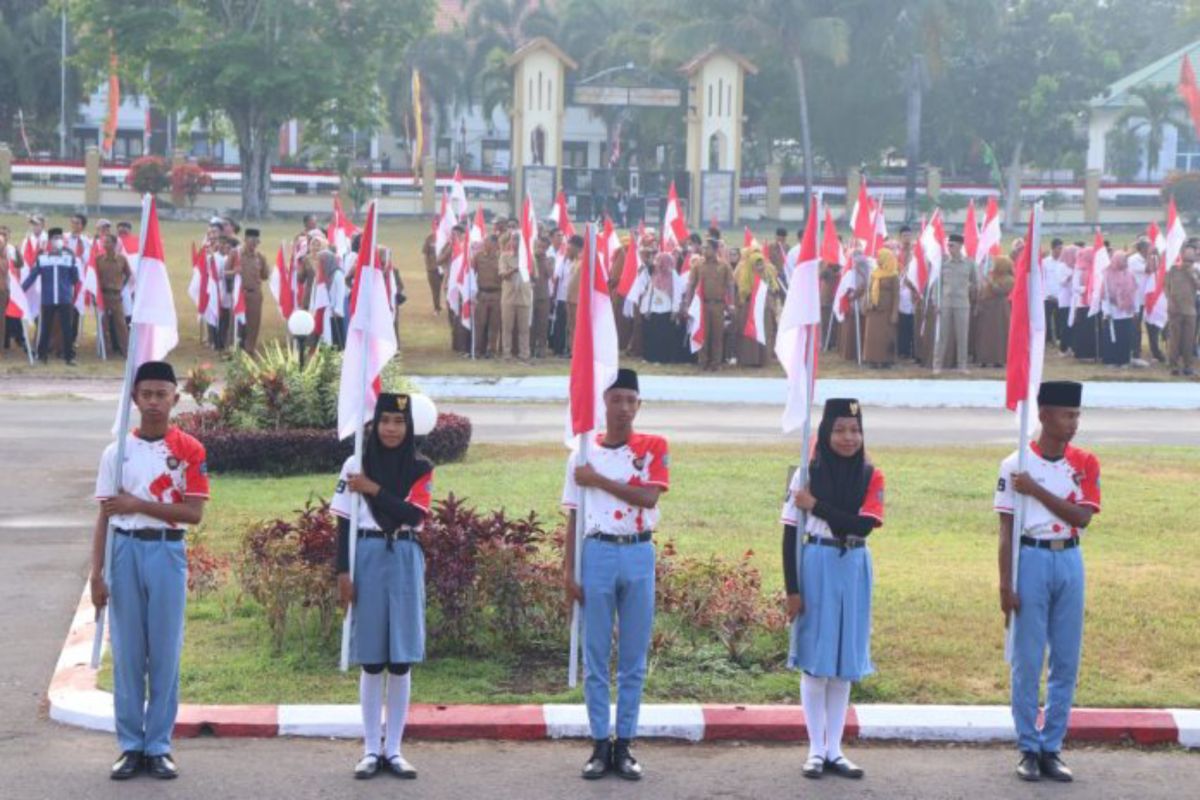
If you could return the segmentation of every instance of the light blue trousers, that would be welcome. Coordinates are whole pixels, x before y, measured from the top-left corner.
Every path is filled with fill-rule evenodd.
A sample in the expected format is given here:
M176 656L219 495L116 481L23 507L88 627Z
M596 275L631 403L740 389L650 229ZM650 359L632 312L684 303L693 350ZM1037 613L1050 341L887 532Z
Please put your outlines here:
M1080 660L1084 615L1084 568L1080 548L1058 551L1023 546L1020 551L1017 588L1021 607L1015 618L1013 658L1011 668L1012 712L1021 752L1059 753L1067 731ZM1049 663L1044 720L1041 730L1037 728L1040 677L1048 649Z
M584 541L582 563L584 662L585 670L584 693L593 740L610 737L610 662L614 616L617 621L617 679L616 734L618 738L631 739L635 737L646 670L647 656L653 628L655 591L655 548L651 542L628 545L602 542L589 538Z
M149 756L171 753L171 736L178 707L179 678L187 584L187 556L184 542L143 541L111 532L114 537L111 570L109 608L114 668L114 696L115 726L121 751L141 751Z

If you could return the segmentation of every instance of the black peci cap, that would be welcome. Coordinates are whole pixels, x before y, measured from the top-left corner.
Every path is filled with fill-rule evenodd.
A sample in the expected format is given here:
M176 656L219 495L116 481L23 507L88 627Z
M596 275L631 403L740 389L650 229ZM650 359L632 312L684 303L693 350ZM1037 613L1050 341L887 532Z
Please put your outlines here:
M404 413L408 407L410 400L410 396L406 394L390 393L381 393L376 404L376 414L389 413Z
M620 368L615 379L608 389L627 389L640 393L638 374L635 370L628 368Z
M951 243L964 244L964 237L960 234L955 233L948 236L948 241Z
M135 386L143 380L166 381L177 385L176 375L171 364L164 361L148 361L141 364L136 371L134 382Z
M1077 408L1081 407L1082 389L1082 383L1070 381L1048 381L1040 384L1037 400L1039 406L1052 406L1070 408Z
M852 417L861 420L861 405L857 399L851 398L831 398L826 400L823 413L823 419L831 420L846 417Z

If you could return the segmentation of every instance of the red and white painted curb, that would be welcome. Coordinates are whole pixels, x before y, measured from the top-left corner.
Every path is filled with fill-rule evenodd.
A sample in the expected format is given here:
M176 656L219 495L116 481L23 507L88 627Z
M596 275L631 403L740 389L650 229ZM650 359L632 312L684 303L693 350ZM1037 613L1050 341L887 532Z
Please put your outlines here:
M409 714L405 735L426 739L483 739L528 740L589 737L587 715L583 705L414 705ZM845 732L848 738L921 742L1011 742L1016 738L1007 706L946 706L870 704L851 707ZM637 737L709 741L725 740L795 742L806 740L803 710L797 705L738 705L646 704L641 709ZM183 705L179 709L174 736L189 737L206 733L227 737L262 737L287 736L359 738L362 734L358 705ZM95 622L87 586L73 619L48 691L51 719L82 728L113 732L113 695L97 689L96 674L89 666ZM1073 709L1067 738L1074 742L1130 742L1140 745L1176 745L1200 749L1200 709Z

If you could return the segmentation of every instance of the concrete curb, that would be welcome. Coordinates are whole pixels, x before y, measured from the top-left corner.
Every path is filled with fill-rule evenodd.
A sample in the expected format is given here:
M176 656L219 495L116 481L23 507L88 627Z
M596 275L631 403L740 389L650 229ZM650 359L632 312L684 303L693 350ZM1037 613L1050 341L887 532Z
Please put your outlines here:
M406 735L418 739L524 741L589 737L586 710L581 704L521 705L414 705L407 720ZM747 741L798 742L806 740L804 713L798 705L738 705L648 704L642 707L637 736L692 741ZM1015 738L1010 713L1006 706L946 706L869 704L851 707L845 736L867 740L915 742L1012 742ZM224 737L257 737L292 736L330 738L359 738L362 734L358 705L185 705L180 706L174 736L184 738L208 734ZM97 731L114 732L112 694L97 689L96 674L88 665L95 625L87 584L73 618L48 691L51 718L68 725ZM1200 749L1200 709L1073 709L1067 740L1075 742L1175 745Z

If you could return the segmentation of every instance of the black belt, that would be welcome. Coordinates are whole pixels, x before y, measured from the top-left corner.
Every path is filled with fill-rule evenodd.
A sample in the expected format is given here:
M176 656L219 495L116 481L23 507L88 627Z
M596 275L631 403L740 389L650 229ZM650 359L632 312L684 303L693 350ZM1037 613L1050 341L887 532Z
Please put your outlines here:
M159 541L178 542L183 540L185 533L185 529L171 528L147 528L131 529L115 528L115 532L120 535L127 536L143 541Z
M498 293L502 290L499 288L492 289L488 288L480 288L479 291L480 294L493 294Z
M811 534L806 534L804 540L805 544L810 544L841 549L856 549L866 546L866 539L858 537L847 537L843 539L835 538L818 537Z
M358 538L377 539L386 539L391 542L398 541L417 541L417 534L411 530L398 530L390 532L386 532L375 529L358 530Z
M1069 550L1079 546L1080 540L1074 537L1066 539L1039 539L1022 535L1020 539L1021 546L1026 546L1055 551Z
M623 545L643 543L650 541L653 534L650 530L634 534L613 534L600 532L589 534L588 538L592 538L598 541Z

